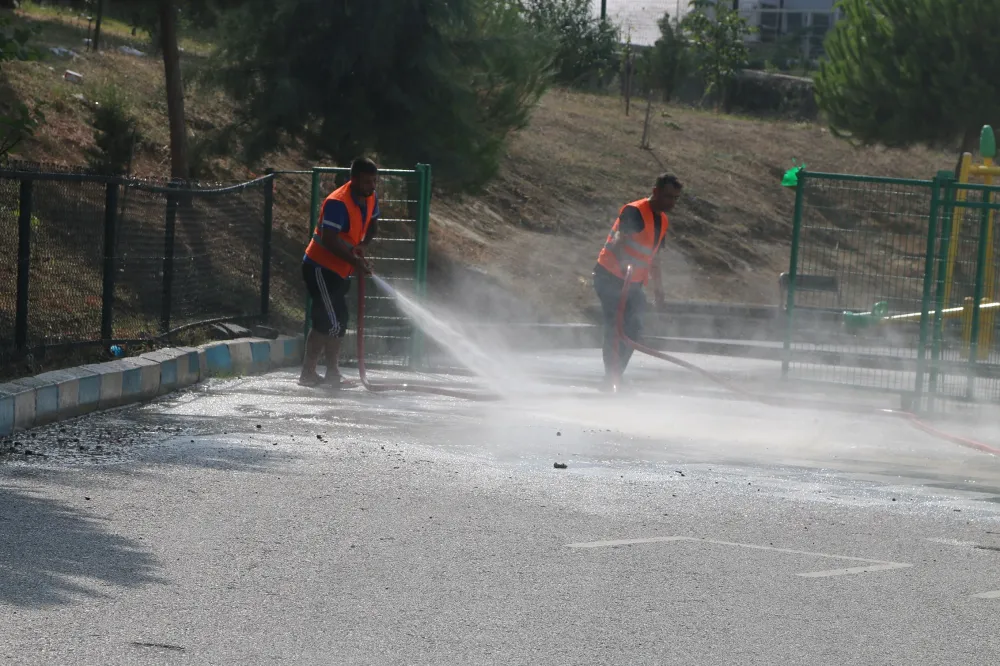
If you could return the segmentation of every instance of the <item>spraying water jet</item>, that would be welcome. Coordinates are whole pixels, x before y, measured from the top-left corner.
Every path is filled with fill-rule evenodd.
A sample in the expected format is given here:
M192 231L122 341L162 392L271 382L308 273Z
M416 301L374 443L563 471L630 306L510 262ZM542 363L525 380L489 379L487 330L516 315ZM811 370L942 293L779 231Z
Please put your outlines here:
M504 397L498 392L477 392L457 389L442 385L402 382L373 382L368 379L365 366L364 329L365 294L365 281L362 277L358 282L357 360L360 380L366 389L373 392L401 391L433 394L475 401L501 401ZM372 274L372 278L380 288L397 300L411 319L416 314L417 323L433 336L445 336L450 339L453 335L459 337L447 325L431 316L409 299L391 287L384 279ZM463 349L466 355L471 353L474 360L477 355L486 356L473 345L467 345L471 350ZM471 370L482 372L483 368L476 368L477 362L461 359L472 365Z
M637 351L682 367L696 373L733 392L766 405L778 407L796 406L817 409L831 409L830 404L817 401L787 397L777 400L741 389L715 374L673 356L648 347L629 338L624 329L624 317L632 271L632 265L626 267L622 291L616 314L615 325L615 339L612 346L612 393L617 393L620 389L622 372L618 350L621 341ZM906 410L884 409L875 409L865 406L840 404L835 408L861 414L878 414L902 417L915 427L926 433L949 442L994 455L1000 455L1000 449L972 439L949 434L937 429L922 420L914 413Z

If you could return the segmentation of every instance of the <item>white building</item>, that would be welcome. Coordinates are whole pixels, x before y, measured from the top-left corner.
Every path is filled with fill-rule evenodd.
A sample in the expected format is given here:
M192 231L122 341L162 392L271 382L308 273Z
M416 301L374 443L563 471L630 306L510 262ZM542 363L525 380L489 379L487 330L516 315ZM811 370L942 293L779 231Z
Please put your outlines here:
M784 35L799 34L806 36L813 41L821 42L826 33L840 17L840 10L836 6L836 0L718 0L722 2L732 2L732 5L749 24L758 29L749 39L754 42L771 43Z
M748 40L755 43L773 43L779 36L800 33L806 41L818 45L827 31L839 17L839 11L835 6L837 0L716 0L737 10L748 23L758 29ZM634 45L651 46L659 36L657 21L667 12L673 17L682 17L690 11L690 0L606 0L604 4L609 17L621 26ZM592 9L597 15L602 4L600 0L592 0Z

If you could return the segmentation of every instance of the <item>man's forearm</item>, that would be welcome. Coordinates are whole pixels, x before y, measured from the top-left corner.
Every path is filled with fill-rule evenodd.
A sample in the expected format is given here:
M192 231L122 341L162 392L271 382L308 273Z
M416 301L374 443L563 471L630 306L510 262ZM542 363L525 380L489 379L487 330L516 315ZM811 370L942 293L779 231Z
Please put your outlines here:
M356 268L360 266L358 258L335 234L324 234L321 241L323 246L337 257L347 262Z

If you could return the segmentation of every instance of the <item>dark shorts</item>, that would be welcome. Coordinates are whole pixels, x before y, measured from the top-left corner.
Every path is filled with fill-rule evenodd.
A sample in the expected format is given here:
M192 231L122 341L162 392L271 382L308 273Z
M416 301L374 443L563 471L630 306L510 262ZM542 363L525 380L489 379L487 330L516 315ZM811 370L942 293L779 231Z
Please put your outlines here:
M346 298L350 285L350 279L342 277L332 271L320 267L306 260L302 265L302 273L312 300L311 317L311 327L321 334L342 337L346 334L349 317L348 305Z

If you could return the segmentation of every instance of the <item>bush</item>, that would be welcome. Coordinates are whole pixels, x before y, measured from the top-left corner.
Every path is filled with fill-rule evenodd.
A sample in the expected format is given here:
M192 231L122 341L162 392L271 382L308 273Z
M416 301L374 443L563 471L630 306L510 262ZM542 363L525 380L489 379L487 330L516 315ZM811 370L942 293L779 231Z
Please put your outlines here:
M136 118L132 114L128 98L118 87L112 85L100 91L92 109L92 124L94 131L95 146L85 151L89 167L97 173L108 174L125 174L130 168L135 146L140 138L137 128Z
M729 92L729 111L757 117L768 117L802 121L816 121L820 115L811 80L777 73L749 70L745 70L732 82ZM673 100L680 104L697 107L717 104L717 91L705 96L705 82L697 75L692 75L681 81Z
M802 120L812 120L817 118L818 111L812 80L785 75L751 71L744 71L736 78L730 90L730 102L732 109L755 115L774 116Z

